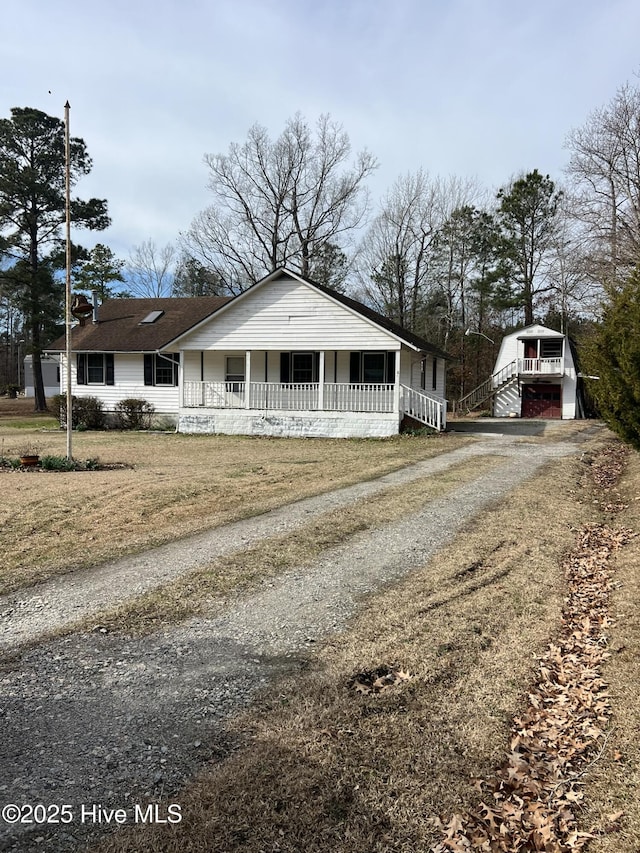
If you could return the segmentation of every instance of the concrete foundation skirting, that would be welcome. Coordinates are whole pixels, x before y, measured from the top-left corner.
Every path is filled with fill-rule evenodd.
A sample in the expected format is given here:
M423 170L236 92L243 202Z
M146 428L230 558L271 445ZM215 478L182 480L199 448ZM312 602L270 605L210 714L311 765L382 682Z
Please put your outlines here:
M179 414L177 431L182 433L277 436L282 437L379 438L392 436L399 432L399 416L395 413L288 411L270 410L246 410L181 409Z

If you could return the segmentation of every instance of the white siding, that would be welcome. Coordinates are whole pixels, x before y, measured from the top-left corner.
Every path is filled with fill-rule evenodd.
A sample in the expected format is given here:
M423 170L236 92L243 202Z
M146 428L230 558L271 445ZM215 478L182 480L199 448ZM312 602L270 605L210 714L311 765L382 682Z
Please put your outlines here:
M392 350L400 348L400 342L392 335L328 296L301 282L284 276L250 292L217 315L214 319L180 340L180 348L191 350L323 350Z
M514 379L498 391L495 398L494 409L494 417L520 416L521 412L521 398L518 387L517 381Z
M106 411L113 411L117 403L126 398L143 399L154 405L157 414L177 414L178 410L179 395L177 386L148 386L144 384L143 353L115 353L114 358L114 385L98 384L77 384L77 361L74 353L72 359L71 372L72 394L79 397L95 397L101 400ZM61 355L61 394L66 393L66 357Z
M500 371L516 359L522 356L524 351L521 342L518 341L518 332L505 337L502 341L493 371L495 373Z
M575 419L577 379L575 367L567 338L558 332L537 323L524 329L517 330L503 339L494 368L494 373L500 371L516 359L525 358L525 339L535 340L564 338L563 350L564 358L562 379L557 380L562 387L562 419ZM521 416L521 397L518 390L518 385L515 379L503 387L495 394L494 413L495 417Z

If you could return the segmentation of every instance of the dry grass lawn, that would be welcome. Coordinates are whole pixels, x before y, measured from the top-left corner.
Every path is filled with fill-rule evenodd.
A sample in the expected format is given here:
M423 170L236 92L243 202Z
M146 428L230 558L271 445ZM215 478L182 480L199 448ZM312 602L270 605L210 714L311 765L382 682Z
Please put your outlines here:
M563 595L561 559L573 543L573 532L598 513L589 479L591 455L561 460L511 495L513 499L477 518L451 547L402 582L372 598L348 630L322 646L304 676L282 682L265 694L260 704L231 722L231 731L245 745L222 763L211 767L183 791L169 799L182 805L183 823L173 827L149 827L111 838L99 847L101 853L204 852L217 853L301 853L387 853L424 851L441 839L436 820L478 805L474 779L488 776L503 760L511 717L525 707L535 659L558 629ZM354 689L354 675L371 673L382 667L411 674L409 679L374 696ZM627 853L638 849L617 837L617 850ZM597 442L587 442L584 449L597 453ZM627 797L637 796L637 782Z
M471 439L454 435L404 436L386 440L318 440L107 432L86 432L73 435L73 454L76 459L97 458L104 464L123 463L131 467L114 470L62 473L0 469L0 528L2 532L3 556L0 572L0 594L60 574L258 513L289 502L377 476L456 447ZM32 418L29 411L33 401L0 399L0 452L3 457L17 457L25 444L36 444L40 455L66 455L66 434L58 429L50 418Z

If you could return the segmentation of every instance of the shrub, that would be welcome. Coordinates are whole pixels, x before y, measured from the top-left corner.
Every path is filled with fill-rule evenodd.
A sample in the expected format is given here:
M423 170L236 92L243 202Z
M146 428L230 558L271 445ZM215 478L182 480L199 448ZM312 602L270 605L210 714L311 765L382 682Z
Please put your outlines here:
M106 415L104 411L102 402L97 397L80 397L72 396L72 428L80 430L100 430L106 427ZM51 399L51 405L56 416L60 422L61 426L66 426L66 395L54 395Z
M67 457L55 455L46 455L41 457L40 462L40 467L45 470L62 471L71 471L76 470L76 464L73 460L69 460Z
M73 404L74 418L77 418L78 428L83 427L86 429L101 430L105 428L106 422L106 415L104 411L102 403L98 398L92 397L78 398Z
M625 283L611 292L601 321L592 336L583 343L582 358L586 372L600 377L587 386L592 393L608 426L635 449L640 450L640 266L636 268Z
M155 408L152 404L143 399L127 398L119 402L115 409L117 425L120 429L127 430L145 430L150 428Z

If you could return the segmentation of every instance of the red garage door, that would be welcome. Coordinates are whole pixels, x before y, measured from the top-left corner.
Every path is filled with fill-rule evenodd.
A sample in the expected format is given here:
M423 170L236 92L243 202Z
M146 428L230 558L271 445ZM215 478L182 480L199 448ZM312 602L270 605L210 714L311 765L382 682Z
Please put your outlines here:
M562 418L562 390L560 385L544 384L523 385L522 392L522 398L521 417L526 418Z

